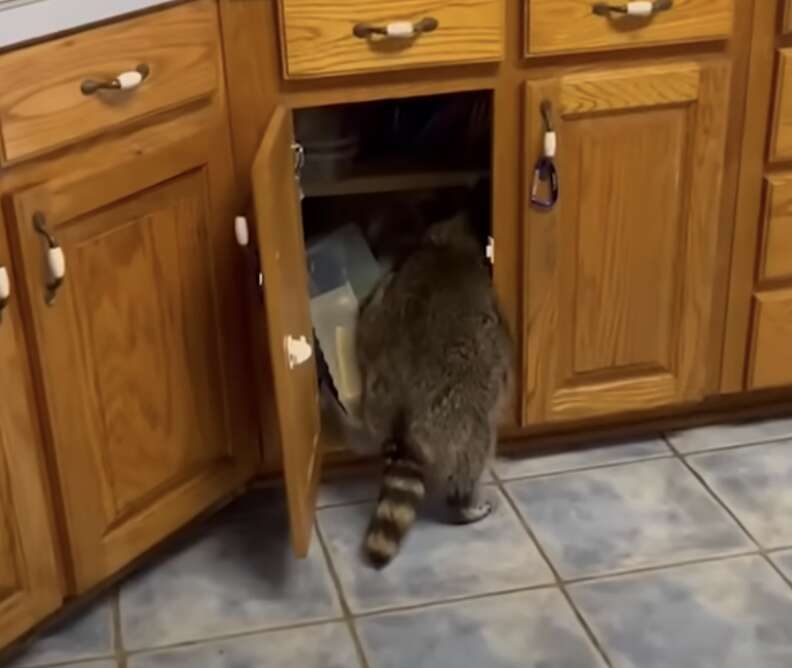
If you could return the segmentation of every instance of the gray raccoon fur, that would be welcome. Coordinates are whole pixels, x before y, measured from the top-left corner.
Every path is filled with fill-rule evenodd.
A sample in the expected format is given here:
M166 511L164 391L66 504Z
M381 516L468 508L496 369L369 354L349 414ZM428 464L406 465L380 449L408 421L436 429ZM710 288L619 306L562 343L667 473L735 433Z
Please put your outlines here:
M380 498L365 538L365 550L372 564L381 568L392 560L415 519L416 511L429 486L442 489L457 522L474 522L491 513L492 504L479 498L478 484L495 446L497 420L510 390L513 362L512 343L496 301L489 270L482 249L464 217L431 225L421 243L398 267L385 276L361 307L357 329L357 354L363 382L362 417L367 428L384 446L386 464Z

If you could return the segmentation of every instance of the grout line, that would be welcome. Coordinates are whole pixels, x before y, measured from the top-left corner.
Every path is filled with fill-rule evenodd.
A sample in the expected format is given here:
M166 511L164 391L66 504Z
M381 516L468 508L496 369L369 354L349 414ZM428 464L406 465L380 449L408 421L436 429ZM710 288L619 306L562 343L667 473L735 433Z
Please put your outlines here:
M762 556L759 550L749 549L729 554L719 554L715 556L702 557L654 565L650 565L628 569L616 570L605 573L568 578L563 581L567 585L576 585L647 573L671 570L688 566L724 561L752 556Z
M664 434L663 438L672 450L679 456L683 457L735 450L763 445L780 444L787 442L792 441L792 434L785 436L774 437L763 440L732 444L690 451L682 451L673 446L668 436Z
M673 445L670 440L666 439L667 444L675 454L678 459L698 481L702 486L725 511L756 546L759 554L764 560L782 579L788 586L792 587L792 581L787 577L769 556L768 552L749 530L745 524L740 520L736 514L716 492L705 479L701 473L697 471L677 449ZM740 447L750 447L759 443ZM764 443L771 443L775 441L767 441ZM723 448L726 449L736 449L734 448Z
M792 589L792 577L788 576L773 560L770 554L765 553L763 556L773 570L777 572L787 585L789 585Z
M772 555L781 552L792 552L792 545L787 545L789 546L785 546L770 548L768 548L765 550L768 555Z
M178 649L182 649L197 646L261 635L267 635L285 631L322 626L343 621L341 617L327 617L308 621L288 623L277 626L253 629L235 632L225 633L150 647L143 647L125 651L126 657Z
M764 549L761 544L752 534L744 524L731 509L712 488L708 482L703 477L669 441L667 441L669 446L676 457L682 464L694 477L699 483L722 508L757 547L758 551L763 553Z
M315 521L316 534L324 556L325 562L334 584L338 596L344 619L351 635L361 668L369 668L369 664L356 628L353 615L346 599L340 578L337 572L328 546L326 542L318 521Z
M120 586L115 586L112 596L112 609L113 631L114 653L117 665L117 668L126 668L127 663L125 649L124 651L121 623L120 598Z
M316 510L319 511L330 509L344 508L350 506L361 505L365 503L374 503L377 499L376 495L366 499L354 499L346 501L331 502L326 504L317 505Z
M496 484L500 492L517 517L522 526L551 571L555 580L555 584L563 595L585 633L607 666L613 668L613 663L581 612L576 605L568 591L560 574L542 547L534 533L511 497L507 492L500 480L496 478Z
M540 590L555 588L555 582L548 582L540 584L506 589L435 600L375 609L353 614L354 619L365 619L371 617L382 616L394 613L401 613L421 610L493 598Z
M660 454L628 460L619 461L572 468L533 474L521 475L514 477L502 477L493 473L493 477L503 483L510 483L519 481L553 477L574 473L591 471L596 470L621 467L639 463L670 459L674 459L674 454L671 452L661 455Z

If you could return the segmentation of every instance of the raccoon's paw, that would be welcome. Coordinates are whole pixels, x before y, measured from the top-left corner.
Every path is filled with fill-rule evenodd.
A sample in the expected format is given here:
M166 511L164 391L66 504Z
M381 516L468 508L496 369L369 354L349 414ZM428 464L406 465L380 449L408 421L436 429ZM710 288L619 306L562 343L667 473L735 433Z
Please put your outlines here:
M481 521L493 513L497 508L499 504L499 497L492 492L482 496L473 504L462 507L455 508L453 515L452 522L462 525L471 524Z

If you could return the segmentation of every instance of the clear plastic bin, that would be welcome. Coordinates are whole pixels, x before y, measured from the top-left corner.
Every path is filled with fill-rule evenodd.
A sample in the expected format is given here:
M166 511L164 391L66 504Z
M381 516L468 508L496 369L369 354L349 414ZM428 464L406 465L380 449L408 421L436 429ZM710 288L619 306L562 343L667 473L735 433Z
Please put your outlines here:
M350 223L321 238L309 243L307 250L308 267L310 280L310 294L312 298L340 287L348 282L359 302L365 299L377 283L382 273L381 267L373 256L366 240L357 225Z
M309 244L307 252L310 281L310 307L312 320L317 339L340 403L346 413L353 418L358 416L361 391L360 375L355 354L355 336L359 305L377 284L381 271L358 227L353 224L349 224Z

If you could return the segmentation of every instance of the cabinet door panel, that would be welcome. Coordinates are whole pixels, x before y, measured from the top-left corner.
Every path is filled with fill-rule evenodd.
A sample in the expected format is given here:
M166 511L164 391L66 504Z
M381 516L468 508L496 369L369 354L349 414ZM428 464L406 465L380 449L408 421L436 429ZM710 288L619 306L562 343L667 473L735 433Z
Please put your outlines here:
M778 387L792 385L792 354L790 354L790 343L792 339L792 289L756 293L754 300L754 312L753 333L749 366L747 388L754 389Z
M217 276L235 249L228 230L230 216L218 207L231 175L227 143L212 143L208 132L169 149L168 155L152 155L75 182L51 183L17 195L13 200L17 232L23 252L53 445L62 482L78 587L86 588L113 572L237 486L253 473L257 454L249 412L239 397L243 376L229 351L240 344L232 339L241 310ZM44 303L43 244L30 222L39 211L66 255L66 277L52 305Z
M529 422L572 419L643 409L700 398L706 390L707 345L714 273L714 252L719 212L720 173L725 139L725 100L728 78L723 66L676 65L576 75L527 85L527 160L541 152L542 126L538 110L543 99L551 102L556 116L561 199L551 212L529 209L526 218L525 332L526 388L525 419Z
M280 106L275 112L260 145L253 167L253 182L258 250L264 279L263 284L268 337L290 515L292 544L299 557L307 554L312 534L318 481L321 468L321 421L315 364L312 355L290 360L289 342L303 342L313 347L313 333L308 300L309 293L302 224L292 144L294 135L291 114Z
M0 649L57 608L61 600L61 584L58 574L49 511L45 502L44 475L40 445L34 428L31 392L25 368L26 360L20 338L20 324L16 305L18 292L11 276L11 297L0 317L0 446ZM10 259L5 243L2 220L0 215L0 267L11 273Z

